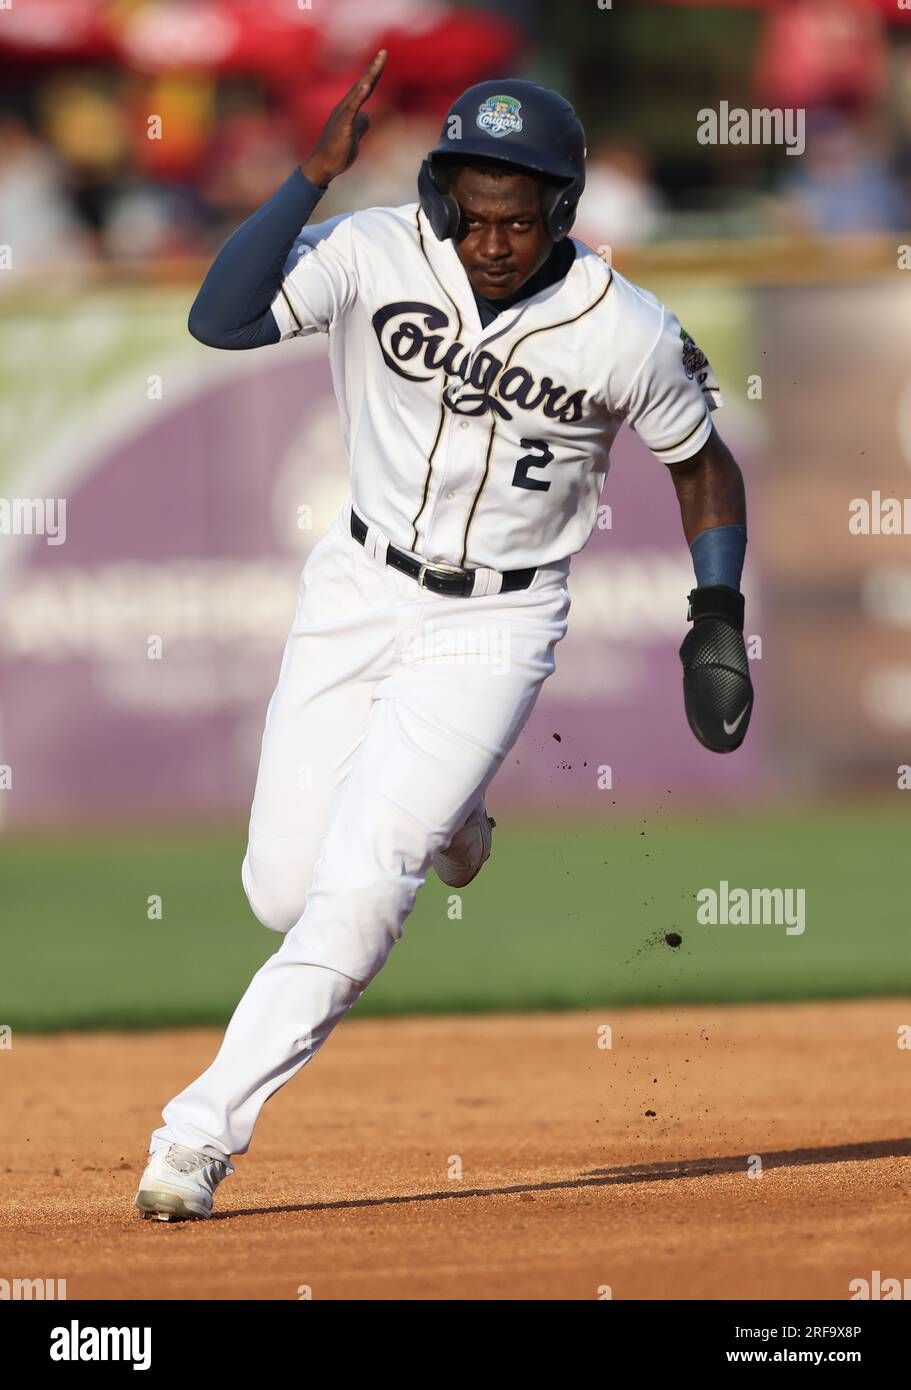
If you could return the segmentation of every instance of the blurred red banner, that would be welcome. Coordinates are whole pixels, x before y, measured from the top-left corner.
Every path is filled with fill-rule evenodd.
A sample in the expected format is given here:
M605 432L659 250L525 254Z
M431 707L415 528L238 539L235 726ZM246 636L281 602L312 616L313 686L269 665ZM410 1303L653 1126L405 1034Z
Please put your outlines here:
M126 6L106 0L29 0L29 4L9 9L0 28L0 53L15 54L33 60L104 59L144 73L181 72L229 73L241 71L301 80L320 69L356 73L381 45L391 50L385 86L405 87L409 92L450 87L455 91L512 62L519 48L519 29L507 20L481 11L462 12L435 0L397 0L365 6L361 0L333 0L331 13L281 0L160 0Z

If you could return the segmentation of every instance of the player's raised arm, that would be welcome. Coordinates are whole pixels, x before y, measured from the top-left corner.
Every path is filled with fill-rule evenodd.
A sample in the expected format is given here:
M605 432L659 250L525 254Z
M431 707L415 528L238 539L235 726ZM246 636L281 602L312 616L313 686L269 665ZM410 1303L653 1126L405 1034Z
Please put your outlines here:
M302 228L307 225L330 180L351 166L370 120L362 108L381 75L387 56L383 49L332 112L313 152L262 207L257 210L226 242L210 268L190 312L188 324L191 334L206 345L228 349L248 349L276 343L289 332L285 324L279 324L272 309L282 286L285 263ZM347 294L344 265L328 265L323 284L311 276L314 304L310 315L297 303L294 312L297 331L306 332L323 330L335 307Z
M369 128L370 118L362 108L378 82L387 61L387 51L381 49L373 61L346 95L333 110L311 155L301 166L301 171L308 180L319 187L327 187L331 180L347 170L357 157L360 140Z

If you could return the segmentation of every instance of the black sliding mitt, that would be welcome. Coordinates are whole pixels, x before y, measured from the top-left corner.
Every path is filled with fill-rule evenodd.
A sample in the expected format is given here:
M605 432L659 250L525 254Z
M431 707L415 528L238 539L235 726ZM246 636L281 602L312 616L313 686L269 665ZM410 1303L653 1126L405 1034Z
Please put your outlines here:
M708 749L721 753L734 751L742 743L748 728L753 702L753 692L743 634L744 616L744 599L742 594L726 586L708 586L694 589L689 595L689 618L694 624L681 645L685 710L693 734Z

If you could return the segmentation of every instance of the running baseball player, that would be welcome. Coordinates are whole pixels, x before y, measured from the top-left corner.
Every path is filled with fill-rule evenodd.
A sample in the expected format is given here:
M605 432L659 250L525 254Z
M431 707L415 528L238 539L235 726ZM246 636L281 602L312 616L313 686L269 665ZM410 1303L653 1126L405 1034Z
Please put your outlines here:
M202 342L221 349L253 349L316 333L326 334L351 478L350 500L307 559L276 688L268 708L242 878L253 913L285 938L242 996L212 1065L166 1106L135 1201L142 1214L164 1219L209 1217L214 1190L248 1148L262 1105L309 1061L380 970L402 931L430 867L450 886L468 885L491 853L487 789L533 708L567 625L569 564L593 531L613 439L625 420L671 474L696 572L681 655L686 716L699 742L718 753L734 750L746 735L753 699L743 636L746 515L741 471L713 427L712 412L722 402L711 366L671 312L569 234L585 181L585 136L573 109L560 95L523 80L488 81L464 92L446 117L441 140L420 168L417 203L309 221L326 187L352 164L369 123L363 108L387 61L382 50L329 120L311 155L221 249L190 312L189 331Z

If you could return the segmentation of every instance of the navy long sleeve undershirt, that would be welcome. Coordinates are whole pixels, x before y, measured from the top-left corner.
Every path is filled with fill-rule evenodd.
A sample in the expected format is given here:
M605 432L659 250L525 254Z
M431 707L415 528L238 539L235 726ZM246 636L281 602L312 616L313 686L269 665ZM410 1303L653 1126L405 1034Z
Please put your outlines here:
M250 349L280 342L280 332L270 308L280 288L287 258L302 227L308 222L325 190L311 183L297 168L276 193L236 230L220 250L208 272L191 309L187 325L192 336L208 346L233 350ZM503 310L556 282L566 274L576 254L573 244L567 239L556 244L542 267L513 296L495 301L474 294L484 328Z
M226 349L248 349L280 342L280 332L270 307L281 286L285 263L297 236L312 215L325 189L314 185L297 169L267 202L245 221L224 244L209 270L189 314L188 327L193 337L210 346Z

